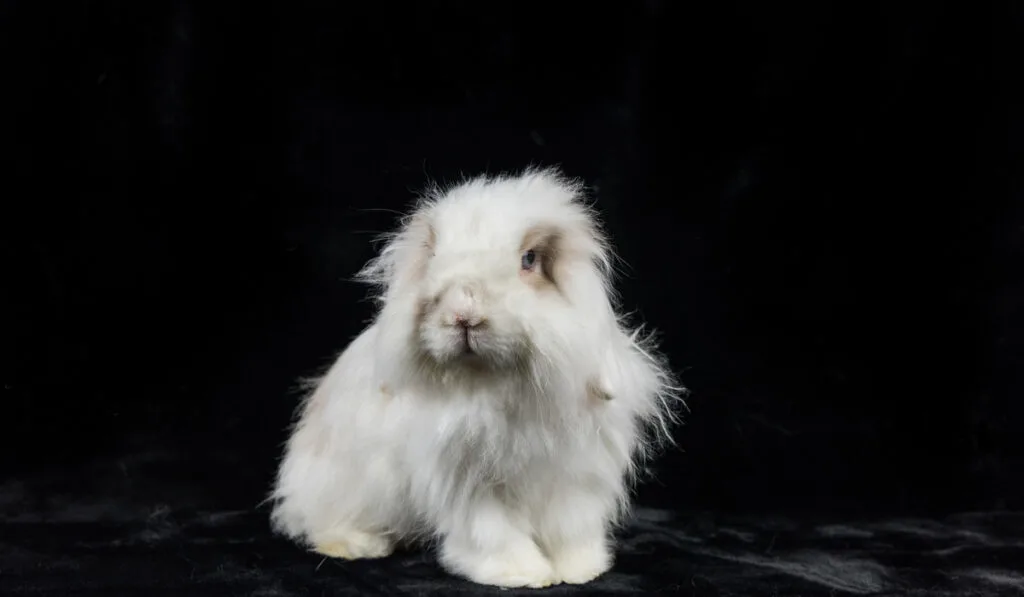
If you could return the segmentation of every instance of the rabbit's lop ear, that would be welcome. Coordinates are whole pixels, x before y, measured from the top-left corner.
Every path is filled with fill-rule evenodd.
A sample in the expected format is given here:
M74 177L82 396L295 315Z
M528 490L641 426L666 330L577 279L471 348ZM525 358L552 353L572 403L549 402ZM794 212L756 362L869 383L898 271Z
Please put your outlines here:
M604 294L611 293L612 251L594 215L584 211L579 218L563 228L559 236L559 253L565 257L555 263L554 277L564 279L582 270L590 271L596 277L600 292Z
M392 291L399 291L420 280L435 249L436 233L432 223L430 204L421 206L409 216L405 217L399 231L382 236L385 246L378 255L363 267L357 275L358 279L377 287L377 296L382 300Z

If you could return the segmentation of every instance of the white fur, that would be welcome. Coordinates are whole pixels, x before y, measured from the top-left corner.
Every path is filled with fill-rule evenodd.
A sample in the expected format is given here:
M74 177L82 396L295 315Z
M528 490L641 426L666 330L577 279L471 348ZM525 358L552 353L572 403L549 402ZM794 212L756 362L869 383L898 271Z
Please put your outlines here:
M589 208L583 203L582 186L550 170L528 170L519 176L479 177L445 190L433 188L360 276L377 287L382 307L374 322L348 346L305 402L287 447L272 496L274 528L326 555L349 558L388 556L398 541L425 538L438 539L441 564L450 572L487 585L540 587L561 582L584 584L612 566L612 528L628 510L629 490L641 459L661 440L668 440L674 413L671 406L681 393L651 341L625 325L617 314L610 282L612 255ZM522 271L523 234L534 225L557 231L561 240L556 285L529 283L549 262L542 262L537 272ZM461 355L463 332L452 324L456 315L482 324L469 335L474 355Z

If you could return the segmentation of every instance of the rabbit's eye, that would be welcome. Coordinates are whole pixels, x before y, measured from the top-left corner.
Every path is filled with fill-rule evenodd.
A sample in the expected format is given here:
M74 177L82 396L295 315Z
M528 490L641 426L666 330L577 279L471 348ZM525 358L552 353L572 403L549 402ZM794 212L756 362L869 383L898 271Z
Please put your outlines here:
M523 270L533 270L536 264L536 255L535 251L531 249L523 253L522 257L521 266Z

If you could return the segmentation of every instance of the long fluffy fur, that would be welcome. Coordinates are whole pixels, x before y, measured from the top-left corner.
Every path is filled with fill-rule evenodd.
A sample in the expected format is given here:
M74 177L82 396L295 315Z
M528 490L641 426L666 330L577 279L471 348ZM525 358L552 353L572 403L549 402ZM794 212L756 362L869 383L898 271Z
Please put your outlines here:
M586 205L583 186L553 169L530 169L518 175L473 178L448 188L431 187L358 277L371 286L382 307L373 323L347 347L305 401L287 446L272 495L274 529L327 555L353 558L386 556L397 542L428 536L439 541L441 562L449 571L488 585L538 587L560 582L581 583L598 576L612 564L611 531L628 511L630 488L644 460L671 435L682 393L652 337L630 327L618 312L612 281L615 257L592 209ZM484 323L472 333L479 358L465 359L450 321L452 313L472 314ZM551 250L540 257L545 276L520 268L520 256L533 230L545 235Z

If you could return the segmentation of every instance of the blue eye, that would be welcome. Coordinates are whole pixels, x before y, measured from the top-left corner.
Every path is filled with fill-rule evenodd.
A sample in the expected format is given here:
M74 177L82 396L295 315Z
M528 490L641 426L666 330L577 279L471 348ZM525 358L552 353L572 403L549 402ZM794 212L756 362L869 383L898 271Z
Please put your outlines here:
M522 259L521 263L524 270L532 270L536 263L536 253L532 250L528 250L522 255Z

